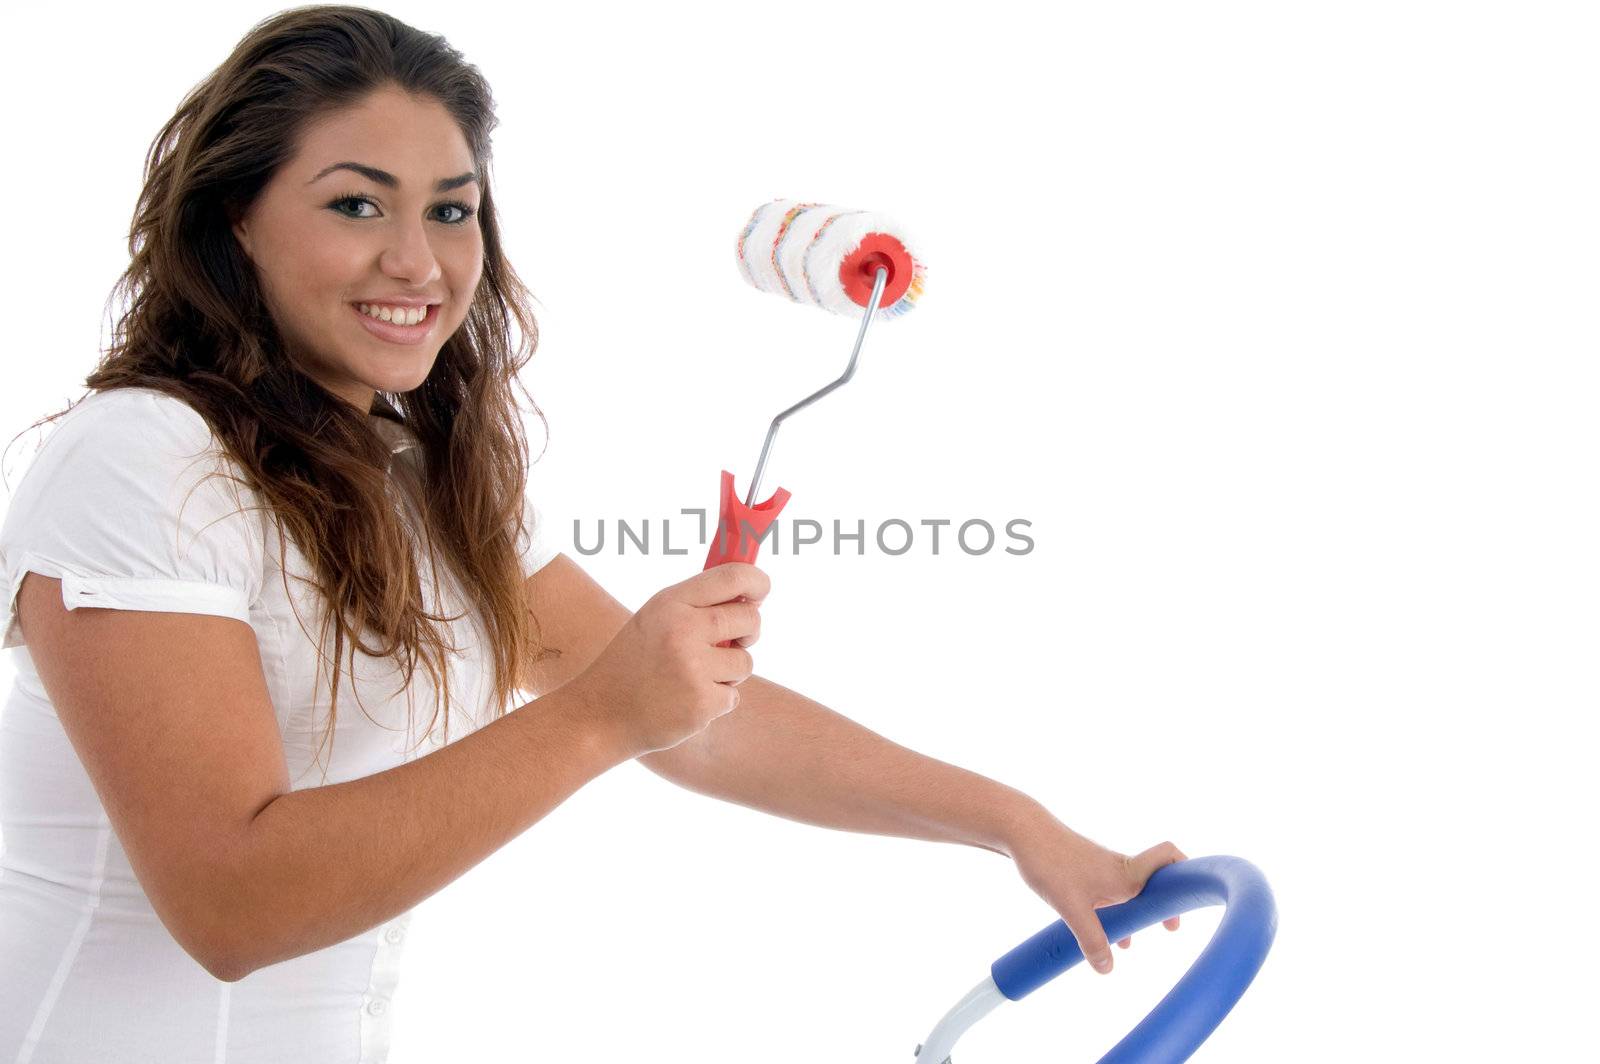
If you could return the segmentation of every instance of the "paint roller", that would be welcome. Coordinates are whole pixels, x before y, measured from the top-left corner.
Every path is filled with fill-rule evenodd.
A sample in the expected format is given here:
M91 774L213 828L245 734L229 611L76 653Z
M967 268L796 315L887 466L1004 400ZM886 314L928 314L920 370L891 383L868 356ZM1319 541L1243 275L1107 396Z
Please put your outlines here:
M776 415L769 426L749 488L742 502L735 494L733 473L722 470L718 524L704 568L730 561L754 563L762 538L791 496L781 486L765 502L755 502L774 439L782 421L848 382L853 377L868 328L875 317L900 317L914 308L923 291L926 269L904 227L884 213L778 198L755 209L738 238L738 267L745 280L759 290L860 320L849 363L840 377Z

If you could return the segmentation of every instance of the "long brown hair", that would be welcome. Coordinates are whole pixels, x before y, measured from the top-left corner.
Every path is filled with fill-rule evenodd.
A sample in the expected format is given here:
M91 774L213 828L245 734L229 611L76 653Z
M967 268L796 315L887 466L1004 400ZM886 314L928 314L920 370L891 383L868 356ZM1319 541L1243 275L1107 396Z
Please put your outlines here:
M526 605L516 543L525 533L522 503L528 467L527 445L510 388L538 346L528 292L504 254L491 185L490 131L497 125L489 84L443 37L420 31L384 13L356 6L316 5L287 9L255 25L223 63L187 95L151 145L129 239L131 261L112 292L126 301L108 350L84 383L92 392L139 386L177 396L202 415L277 521L302 551L327 602L318 654L332 626L334 646L326 740L332 741L345 639L372 657L403 653L408 686L419 657L441 691L449 722L446 617L426 610L410 538L388 495L390 446L364 413L327 391L295 363L270 315L252 265L230 229L289 157L303 124L390 86L438 100L455 119L474 157L481 188L482 277L462 326L445 342L425 382L408 393L377 393L374 414L400 414L418 439L422 523L430 565L441 555L459 581L470 610L475 605L492 653L494 716L502 715L530 661L543 655L536 619ZM363 626L376 634L376 648L361 641Z

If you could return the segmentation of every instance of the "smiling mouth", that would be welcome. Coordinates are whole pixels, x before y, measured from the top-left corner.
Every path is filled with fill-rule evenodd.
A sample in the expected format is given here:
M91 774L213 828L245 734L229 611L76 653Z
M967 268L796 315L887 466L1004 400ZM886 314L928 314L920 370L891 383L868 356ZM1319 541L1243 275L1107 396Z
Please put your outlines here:
M424 317L415 325L404 325L384 321L362 311L357 304L351 302L350 307L371 335L390 342L402 344L413 344L421 342L432 332L439 316L440 304L428 304Z

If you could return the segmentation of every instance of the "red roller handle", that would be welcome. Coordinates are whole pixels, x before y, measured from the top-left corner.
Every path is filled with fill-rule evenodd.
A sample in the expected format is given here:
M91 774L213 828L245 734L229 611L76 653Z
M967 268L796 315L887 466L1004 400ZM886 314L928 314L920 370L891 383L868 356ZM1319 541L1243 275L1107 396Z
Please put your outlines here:
M721 474L720 511L718 522L703 570L730 561L754 564L760 545L760 540L777 517L790 497L788 490L778 488L768 500L752 506L745 505L735 493L733 473L725 470ZM730 639L717 644L724 647L733 645Z

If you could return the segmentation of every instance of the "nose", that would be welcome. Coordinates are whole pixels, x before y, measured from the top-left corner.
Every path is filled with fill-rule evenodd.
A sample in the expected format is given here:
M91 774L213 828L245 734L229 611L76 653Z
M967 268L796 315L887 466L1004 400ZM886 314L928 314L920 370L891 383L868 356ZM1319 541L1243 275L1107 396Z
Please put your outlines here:
M420 218L400 224L391 229L392 239L385 248L380 259L380 266L385 275L405 282L409 287L421 287L436 280L440 273L437 255L433 253L424 222Z

